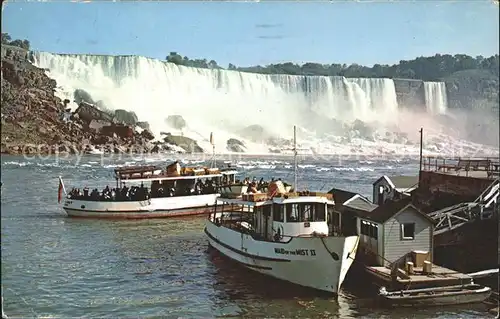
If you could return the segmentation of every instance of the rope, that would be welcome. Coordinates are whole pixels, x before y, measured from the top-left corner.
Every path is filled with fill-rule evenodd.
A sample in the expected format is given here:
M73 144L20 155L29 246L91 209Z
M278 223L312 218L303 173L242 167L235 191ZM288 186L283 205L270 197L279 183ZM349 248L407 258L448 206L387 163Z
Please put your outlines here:
M348 253L348 258L355 260L355 258L351 257L351 254L355 251L358 246L360 238L361 237L357 236L356 243L356 244L352 250ZM334 260L333 255L334 253L329 250L325 242L324 243L324 238L322 235L320 238L322 243L327 251Z

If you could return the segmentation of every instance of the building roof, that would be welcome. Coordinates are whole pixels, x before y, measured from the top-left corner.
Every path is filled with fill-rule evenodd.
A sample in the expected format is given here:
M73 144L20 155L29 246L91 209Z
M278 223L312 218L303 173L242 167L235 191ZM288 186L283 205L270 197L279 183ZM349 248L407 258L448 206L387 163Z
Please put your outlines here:
M413 205L410 196L397 201L387 200L384 204L379 206L369 213L362 217L364 218L382 224L404 209L408 206L410 206L423 217L431 223L435 225L436 221L424 213L419 209Z
M378 206L372 202L362 195L356 194L356 195L349 199L345 202L344 201L343 206L351 208L360 211L366 212L370 212L377 208Z
M358 194L344 190L339 189L335 188L332 188L328 193L333 195L336 205L343 205L344 203Z
M402 176L404 175L397 176L393 176L389 177L385 175L375 181L373 184L374 185L381 181L383 179L385 179L391 187L401 192L407 190L411 190L414 188L418 187L419 177L417 176Z

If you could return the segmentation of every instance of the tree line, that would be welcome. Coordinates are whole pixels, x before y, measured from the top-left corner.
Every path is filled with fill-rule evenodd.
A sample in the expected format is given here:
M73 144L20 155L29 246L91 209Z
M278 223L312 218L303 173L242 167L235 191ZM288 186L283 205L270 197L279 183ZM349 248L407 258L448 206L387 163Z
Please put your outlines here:
M428 57L421 57L411 60L402 60L397 64L390 65L380 64L376 64L371 67L354 64L349 65L345 64L332 64L306 63L301 65L289 62L285 63L271 64L264 66L239 67L230 63L226 69L253 73L268 74L304 75L317 76L340 76L366 78L370 77L385 78L397 78L418 79L426 81L438 81L459 71L470 70L485 70L498 77L499 71L499 54L486 58L482 56L473 57L463 54L449 55L451 54L438 54ZM186 56L182 56L176 52L172 52L166 57L166 61L179 65L202 68L217 69L224 69L213 60L201 59L191 59Z
M19 47L29 51L30 47L30 42L27 40L26 39L22 40L18 39L12 40L11 36L7 33L1 33L1 44L4 45L9 45Z

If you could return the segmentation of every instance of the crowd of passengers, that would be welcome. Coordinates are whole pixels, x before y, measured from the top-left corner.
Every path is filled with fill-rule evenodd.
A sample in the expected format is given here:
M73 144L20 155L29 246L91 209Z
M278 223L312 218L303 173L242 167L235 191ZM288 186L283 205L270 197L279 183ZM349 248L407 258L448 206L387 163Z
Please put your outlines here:
M91 191L88 187L82 189L74 188L68 193L68 198L93 201L137 201L146 200L150 198L155 198L211 194L218 192L220 187L214 179L208 179L204 181L199 179L194 186L190 180L164 181L153 181L150 190L142 184L139 186L134 186L128 187L124 182L122 188L111 188L107 185L101 192L96 188ZM258 182L255 177L251 181L248 177L243 180L243 184L248 186L248 191L251 192L265 191L271 181L275 181L274 177L270 182L265 181L262 177Z
M199 180L194 184L184 181L179 180L177 181L154 181L151 185L151 191L142 184L139 186L134 186L128 187L124 182L122 188L111 188L108 186L101 191L96 188L91 191L87 186L82 190L74 187L68 194L68 198L93 201L137 201L146 200L150 198L155 198L193 195L212 194L216 193L217 187L215 181L209 180L203 181Z
M273 177L270 181L265 181L262 177L258 182L255 177L251 181L248 177L243 180L243 184L248 186L248 190L247 192L251 193L264 192L266 191L270 183L274 182L274 181L281 181L281 178L277 179L277 180ZM285 185L286 187L286 183L284 183Z

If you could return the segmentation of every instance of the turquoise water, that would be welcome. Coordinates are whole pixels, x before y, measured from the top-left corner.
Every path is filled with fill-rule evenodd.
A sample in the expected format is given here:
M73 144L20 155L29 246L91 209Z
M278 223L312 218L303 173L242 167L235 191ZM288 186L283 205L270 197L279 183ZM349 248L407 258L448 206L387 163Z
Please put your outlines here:
M38 317L64 318L73 317L125 317L210 318L214 317L353 318L479 318L492 317L484 305L430 309L390 310L378 308L369 294L367 285L352 278L337 300L316 294L244 269L209 249L203 234L204 217L131 221L110 221L67 218L57 202L58 175L62 176L68 189L74 186L103 187L114 182L112 168L124 164L156 163L164 165L171 158L112 158L88 157L78 160L74 157L65 158L26 159L21 157L2 156L2 200L1 213L2 281L4 296L4 309L9 317ZM382 175L416 174L418 162L406 159L380 160L358 159L323 159L301 158L299 181L304 188L327 191L333 187L349 189L371 197L371 183ZM244 175L282 178L292 181L291 158L270 158L241 157L233 158ZM184 157L187 163L198 163L200 159Z

